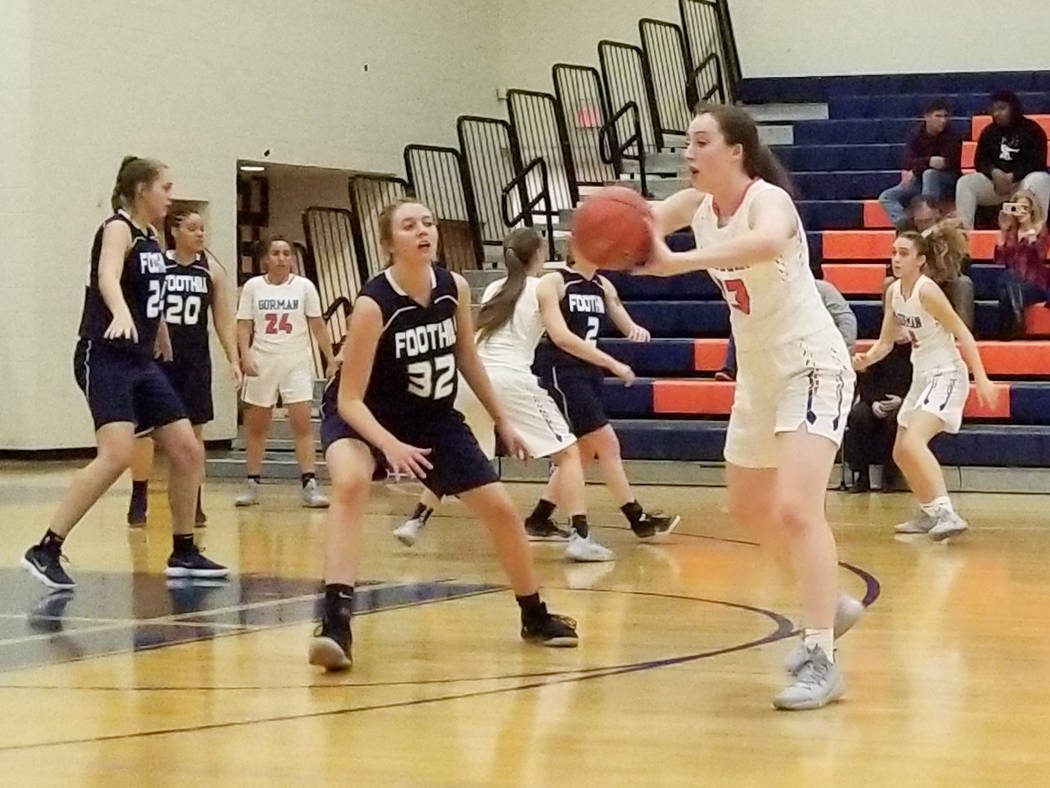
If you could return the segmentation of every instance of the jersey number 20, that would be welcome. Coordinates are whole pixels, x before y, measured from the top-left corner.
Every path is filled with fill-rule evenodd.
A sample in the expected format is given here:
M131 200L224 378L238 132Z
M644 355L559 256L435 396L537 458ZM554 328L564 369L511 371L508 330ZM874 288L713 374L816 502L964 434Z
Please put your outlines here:
M202 303L199 295L184 296L180 294L168 293L167 298L167 307L164 318L166 323L180 325L196 325L199 321Z
M409 377L408 390L410 394L429 399L442 399L451 395L454 387L456 366L453 354L449 353L429 360L415 362L407 366L406 370Z

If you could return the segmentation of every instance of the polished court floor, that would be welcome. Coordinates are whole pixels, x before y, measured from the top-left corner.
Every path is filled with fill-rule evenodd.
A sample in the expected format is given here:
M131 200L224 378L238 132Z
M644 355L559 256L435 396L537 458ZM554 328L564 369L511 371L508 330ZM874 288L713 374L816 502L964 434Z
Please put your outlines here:
M727 520L719 488L639 487L644 505L682 513L683 525L664 545L637 544L601 487L589 489L596 534L619 556L613 565L567 565L554 545L534 550L550 607L578 619L582 642L577 650L543 649L518 640L516 610L482 530L456 502L435 518L415 549L405 549L388 534L413 501L413 486L376 485L368 523L352 673L323 676L305 663L317 595L323 514L298 508L295 485L267 484L262 507L239 511L231 507L235 486L211 482L206 491L208 553L236 570L229 584L168 584L161 573L171 543L162 493L151 496L151 524L133 532L124 525L126 483L105 498L66 542L76 593L52 596L16 567L21 553L40 534L71 473L68 464L0 465L0 513L6 547L0 562L0 772L2 785L696 786L871 786L1050 785L1050 754L1043 739L1050 719L1050 531L1046 496L959 495L955 501L974 528L949 545L892 535L892 524L911 514L906 495L829 496L829 512L838 536L844 588L871 603L864 620L839 643L848 683L844 701L815 713L774 713L769 699L785 680L780 665L798 620L792 589ZM524 510L540 488L521 484L511 489Z

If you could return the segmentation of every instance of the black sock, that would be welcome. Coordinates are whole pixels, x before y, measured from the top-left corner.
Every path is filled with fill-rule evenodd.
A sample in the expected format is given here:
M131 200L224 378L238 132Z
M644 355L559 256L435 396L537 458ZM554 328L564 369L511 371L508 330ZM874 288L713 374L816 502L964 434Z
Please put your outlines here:
M620 507L621 510L632 526L640 521L644 513L642 508L636 499Z
M354 586L345 584L334 583L325 585L324 612L324 618L339 620L350 618L353 607Z
M132 495L133 498L146 498L148 491L148 480L136 481L138 480L133 480Z
M588 538L589 528L586 514L578 514L571 517L571 528L581 537L585 539Z
M39 544L46 549L57 554L60 553L65 538L48 529Z
M434 510L422 503L417 503L410 519L417 519L425 524L433 513Z
M315 479L315 473L311 472L306 472L301 474L301 478L302 486L305 487L311 480Z
M195 551L194 538L192 534L173 534L173 552L177 555L182 555Z
M538 591L528 596L516 596L516 600L522 612L522 620L533 620L543 617L546 613L546 607L541 600Z
M247 478L249 482L253 481L256 483L261 483L261 475L257 474L247 474Z
M526 518L526 522L544 522L550 519L556 508L556 504L541 498L536 505L532 513Z

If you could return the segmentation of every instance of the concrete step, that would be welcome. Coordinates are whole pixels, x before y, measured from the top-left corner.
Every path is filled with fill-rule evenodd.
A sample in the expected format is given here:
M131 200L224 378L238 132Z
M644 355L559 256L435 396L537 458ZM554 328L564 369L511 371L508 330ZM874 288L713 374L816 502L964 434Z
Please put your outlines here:
M758 133L760 141L767 146L776 145L794 145L794 130L792 125L788 124L760 124L758 127Z
M828 119L829 115L828 105L824 103L770 103L766 104L741 105L758 123L780 123L804 120L815 120Z

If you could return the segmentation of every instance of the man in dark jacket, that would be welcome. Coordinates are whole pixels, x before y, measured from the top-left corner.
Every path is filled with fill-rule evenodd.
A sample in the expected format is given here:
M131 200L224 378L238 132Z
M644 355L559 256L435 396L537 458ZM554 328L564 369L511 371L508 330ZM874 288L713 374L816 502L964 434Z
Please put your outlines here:
M975 161L976 172L966 175L959 179L956 189L956 205L958 214L965 226L972 229L977 205L1000 205L1021 187L1035 193L1045 216L1050 205L1050 176L1047 172L1047 135L1037 123L1026 117L1018 97L1011 91L1000 91L992 95L992 112L993 122L980 134Z
M942 100L935 100L926 108L922 121L912 130L907 140L901 182L896 186L886 190L880 194L879 201L895 226L899 229L906 218L905 210L916 196L922 195L935 204L954 196L956 182L959 177L962 143L962 136L950 125L950 107Z

